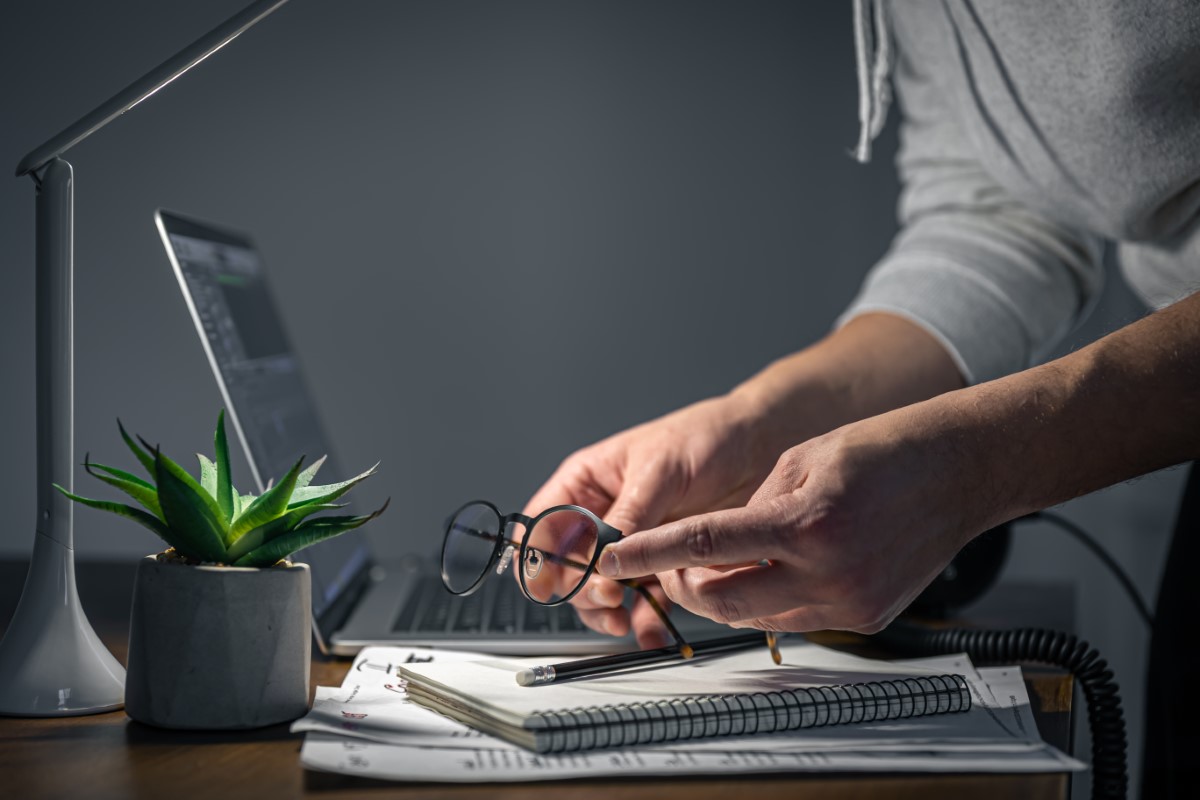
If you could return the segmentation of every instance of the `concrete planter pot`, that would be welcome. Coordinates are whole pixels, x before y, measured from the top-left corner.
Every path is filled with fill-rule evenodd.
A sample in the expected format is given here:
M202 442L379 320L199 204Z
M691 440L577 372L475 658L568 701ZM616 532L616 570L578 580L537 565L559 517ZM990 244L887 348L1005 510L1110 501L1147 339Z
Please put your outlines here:
M308 565L298 564L260 569L190 565L161 561L151 555L140 562L137 572L132 608L125 697L126 713L134 720L158 727L178 729L250 729L292 720L305 713L308 706L311 645L310 612L311 583Z

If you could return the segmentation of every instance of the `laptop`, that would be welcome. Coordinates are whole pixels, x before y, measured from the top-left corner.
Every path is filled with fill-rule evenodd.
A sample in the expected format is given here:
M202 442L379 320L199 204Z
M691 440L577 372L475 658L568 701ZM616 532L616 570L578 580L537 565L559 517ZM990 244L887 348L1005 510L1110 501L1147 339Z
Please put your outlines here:
M155 221L223 399L227 418L242 446L259 493L270 478L283 475L299 456L327 455L320 482L348 479L322 426L296 352L292 348L270 289L263 261L247 234L160 209ZM571 606L543 607L526 600L514 580L493 578L468 597L453 596L442 586L438 559L417 552L385 563L375 558L364 531L355 530L305 549L297 557L311 566L313 634L322 652L349 656L368 645L426 646L510 654L580 654L636 650L634 638L603 636L583 627ZM676 609L671 618L689 642L726 634L728 628ZM388 514L372 525L388 525ZM441 530L428 537L440 544Z

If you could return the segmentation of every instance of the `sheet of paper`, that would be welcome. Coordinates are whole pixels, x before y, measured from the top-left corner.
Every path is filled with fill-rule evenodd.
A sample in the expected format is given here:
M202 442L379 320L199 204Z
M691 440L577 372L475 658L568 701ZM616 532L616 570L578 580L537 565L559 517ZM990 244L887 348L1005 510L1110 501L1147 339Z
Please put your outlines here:
M1014 753L955 751L933 748L923 751L866 748L857 750L761 751L723 751L605 750L550 756L519 750L428 748L390 745L311 732L306 738L300 757L307 768L388 780L444 782L527 781L589 777L722 774L772 772L1062 772L1065 766L1044 750Z
M319 687L312 709L306 716L294 722L291 728L292 732L319 732L366 739L387 744L460 748L520 749L517 745L484 734L409 701L405 696L382 684L359 683L349 690Z
M318 732L363 739L386 744L464 749L521 750L517 745L476 731L403 699L386 690L372 692L368 689L359 693L353 703L344 703L340 690L320 687L314 707L309 715L293 724L292 731ZM904 750L919 751L934 747L950 750L987 750L1023 752L1042 747L1041 743L988 735L990 728L969 736L955 730L949 739L936 730L914 730L910 727L895 726L889 729L856 726L857 736L835 728L806 730L766 736L701 740L661 744L657 749L700 751L718 751L736 749L783 751L799 749L860 749L866 747L882 747L898 751Z
M878 770L911 771L1060 771L1084 767L1038 740L1019 668L976 669L965 656L944 656L910 662L906 666L967 675L978 707L967 714L928 718L868 731L866 726L836 727L760 737L696 741L655 748L557 756L538 756L501 740L488 737L407 701L396 675L399 666L419 658L446 661L494 657L448 651L373 647L360 653L340 688L320 687L312 712L292 728L308 732L301 759L310 768L396 780L465 781L496 780L535 780L623 774L663 775L680 772ZM971 722L972 733L964 726L951 731L913 729L912 723L964 719L977 711L981 715Z
M409 701L404 690L405 682L398 674L401 667L417 663L423 664L491 660L496 657L482 654L419 648L375 647L362 650L348 672L340 689L318 688L316 700L310 712L292 725L292 732L317 731L357 737L392 744L433 745L452 747L487 747L491 749L519 749L516 745L474 730ZM970 680L979 678L969 659L961 655L911 661L903 667L924 674L954 672L965 674ZM882 729L882 740L894 742L909 735L907 726L898 724L889 730ZM924 745L943 736L939 728L922 728L927 734L918 741ZM810 739L836 746L847 737L823 737L811 730ZM867 662L870 669L877 669L879 662ZM985 737L988 731L971 733L976 737ZM868 731L862 731L859 739L864 739ZM515 687L517 691L543 691L523 689Z
M488 736L409 701L398 667L402 664L433 661L458 661L490 657L482 654L459 651L393 647L372 647L358 653L340 688L318 687L312 708L306 716L294 722L291 727L292 732L321 732L369 739L380 742L426 746L433 744L451 747L486 747L496 749L518 749L516 745Z

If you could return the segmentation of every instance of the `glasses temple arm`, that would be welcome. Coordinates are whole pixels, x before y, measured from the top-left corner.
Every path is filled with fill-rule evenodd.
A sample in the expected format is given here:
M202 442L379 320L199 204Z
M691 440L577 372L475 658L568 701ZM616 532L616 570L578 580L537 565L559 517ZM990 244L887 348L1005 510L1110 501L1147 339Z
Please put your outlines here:
M490 533L473 528L461 525L452 525L449 530L456 530L478 538L493 542L498 541L502 542L514 548L519 548L519 544L506 536Z
M683 637L670 619L668 614L662 607L655 596L639 581L632 579L620 579L615 582L633 589L650 605L673 638L681 653L685 659L692 658L693 650Z

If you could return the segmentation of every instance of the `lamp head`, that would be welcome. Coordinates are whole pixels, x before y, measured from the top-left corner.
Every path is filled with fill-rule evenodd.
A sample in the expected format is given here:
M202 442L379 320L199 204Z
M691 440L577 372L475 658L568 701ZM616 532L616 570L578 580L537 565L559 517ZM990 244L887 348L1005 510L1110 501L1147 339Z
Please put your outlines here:
M285 4L289 0L257 0L174 56L164 62L49 140L26 155L18 164L15 173L17 177L33 173L116 118L146 100L222 48L246 30Z

